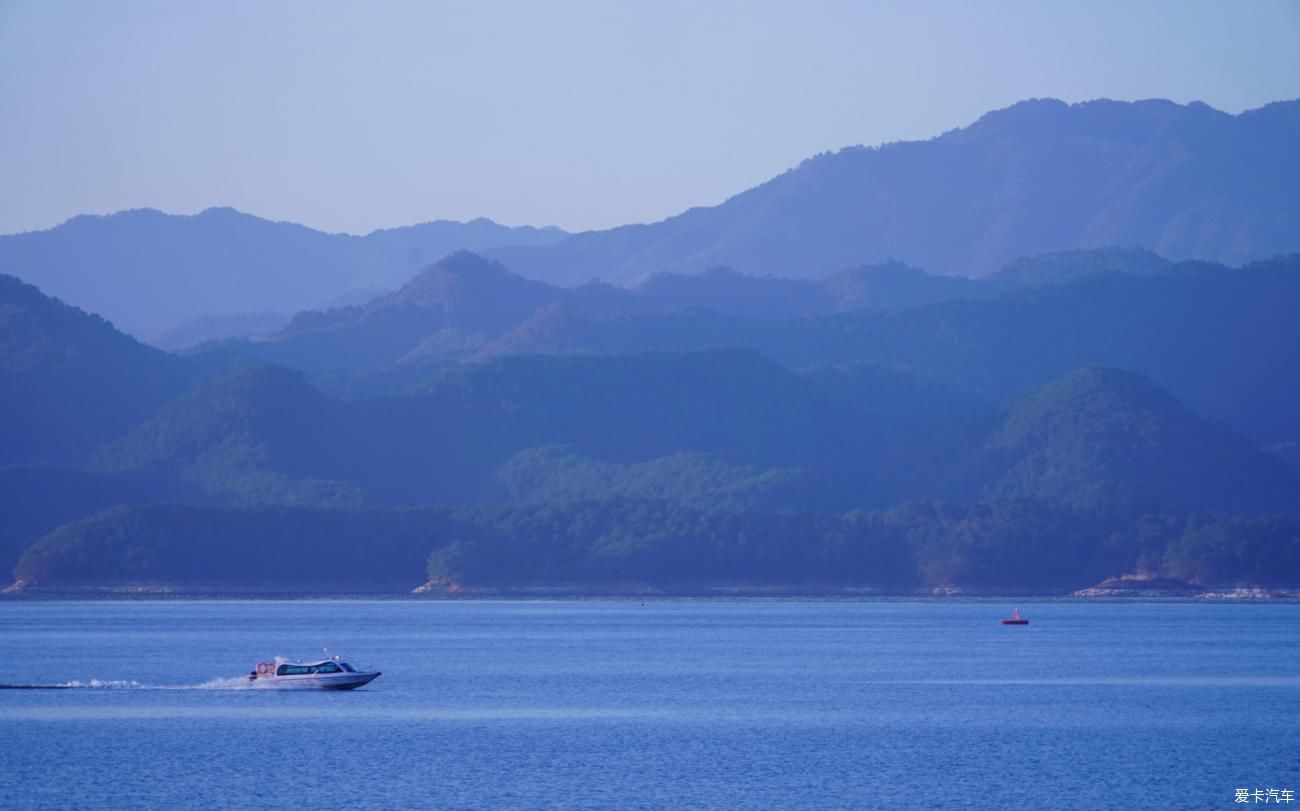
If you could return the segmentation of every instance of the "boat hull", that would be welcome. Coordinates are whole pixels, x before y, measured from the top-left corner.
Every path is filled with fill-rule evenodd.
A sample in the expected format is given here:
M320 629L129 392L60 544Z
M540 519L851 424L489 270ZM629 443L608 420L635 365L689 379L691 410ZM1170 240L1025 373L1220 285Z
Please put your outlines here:
M359 688L371 682L382 673L349 673L324 675L278 676L258 678L255 682L271 687L301 689L348 690Z
M351 690L366 685L382 674L377 673L364 673L348 674L348 678L342 678L322 685L322 689L339 690Z
M1004 625L1028 625L1030 621L1026 620L1022 620L1004 619L999 622Z

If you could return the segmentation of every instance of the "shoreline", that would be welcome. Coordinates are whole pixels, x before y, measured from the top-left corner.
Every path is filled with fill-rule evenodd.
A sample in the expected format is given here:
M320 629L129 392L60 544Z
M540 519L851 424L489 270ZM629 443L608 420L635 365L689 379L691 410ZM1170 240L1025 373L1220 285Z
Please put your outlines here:
M847 586L720 584L686 584L668 587L626 583L586 585L569 584L472 586L425 584L412 588L350 587L328 584L313 586L202 586L159 583L105 585L18 585L0 591L0 603L37 602L209 601L290 601L294 600L450 602L530 600L610 600L614 601L741 600L910 601L1018 601L1230 603L1300 603L1300 591L1259 587L1119 588L1092 587L1068 592L1042 590L946 588L899 590Z

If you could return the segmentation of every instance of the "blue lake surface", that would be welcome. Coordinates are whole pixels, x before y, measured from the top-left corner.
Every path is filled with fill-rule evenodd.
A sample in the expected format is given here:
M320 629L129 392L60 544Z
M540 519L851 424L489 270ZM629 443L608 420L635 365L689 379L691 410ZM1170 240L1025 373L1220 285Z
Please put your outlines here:
M0 683L111 685L61 690L0 690L0 808L712 808L1233 809L1236 788L1300 790L1300 606L1281 604L1023 602L1029 627L1000 626L1013 604L981 601L571 601L287 601L0 603ZM385 674L366 689L341 693L250 689L238 677L274 655L309 658L324 647Z

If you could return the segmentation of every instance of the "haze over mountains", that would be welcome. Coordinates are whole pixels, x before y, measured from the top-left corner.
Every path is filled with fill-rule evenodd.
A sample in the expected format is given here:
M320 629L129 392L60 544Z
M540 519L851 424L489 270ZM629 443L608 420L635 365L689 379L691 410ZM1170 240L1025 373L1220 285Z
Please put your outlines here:
M495 262L462 252L429 266L398 292L358 307L298 315L287 329L261 340L208 344L191 355L193 362L218 370L257 363L278 363L302 370L326 393L346 399L399 393L459 364L518 354L562 355L751 346L791 368L866 362L910 370L998 400L1089 364L1129 368L1151 377L1208 416L1226 421L1262 442L1283 443L1300 438L1300 385L1288 370L1300 367L1300 297L1294 256L1233 269L1204 262L1173 263L1140 251L1100 250L1025 258L980 281L936 276L898 264L852 268L819 281L747 277L722 268L695 276L657 276L630 290L599 284L563 289L523 279Z
M984 276L1021 257L1069 250L1120 246L1146 249L1173 260L1200 259L1236 265L1300 249L1300 159L1292 145L1300 140L1300 101L1279 102L1233 116L1198 103L1031 100L986 115L969 126L924 141L849 148L814 158L717 206L696 208L657 223L569 235L557 229L506 228L482 219L467 223L436 222L378 231L363 237L322 233L221 208L181 217L142 209L105 217L79 217L48 231L0 237L0 269L107 318L129 333L176 348L193 339L264 333L279 323L267 317L337 303L360 303L378 291L395 289L426 264L458 249L485 252L522 276L562 286L582 285L594 278L621 285L635 284L657 273L695 274L719 265L749 275L818 280L844 268L897 260L937 275Z
M0 568L37 587L137 584L408 589L427 579L439 587L628 583L667 588L722 582L905 591L960 588L1061 593L1133 571L1190 578L1201 584L1300 587L1300 253L1287 254L1296 203L1276 185L1295 175L1295 159L1274 136L1296 123L1293 103L1231 117L1197 105L1027 102L932 141L826 155L722 205L649 226L573 236L483 224L436 224L364 237L334 237L216 209L187 219L147 212L75 220L52 231L0 240L56 283L151 319L171 311L154 303L193 281L187 303L247 301L246 313L267 313L310 297L253 339L223 337L178 354L161 351L11 275L0 275ZM386 291L319 308L318 292L375 279ZM490 256L458 249L410 268L419 247L481 238ZM105 274L82 287L77 273L41 259L62 255L90 268L101 250ZM935 266L875 250L911 244ZM556 284L596 275L635 283ZM1171 255L1108 242L1156 243ZM189 254L204 256L180 270L165 267ZM688 250L688 232L712 247Z
M323 233L294 223L272 222L228 208L212 208L191 216L170 215L147 208L105 216L78 216L51 230L0 236L0 272L15 275L68 302L104 316L137 337L148 338L204 316L294 312L376 293L402 284L414 270L457 249L482 250L500 245L550 245L565 236L558 228L508 228L484 219L463 223L440 221L378 231L362 236Z
M1300 157L1290 145L1300 140L1300 102L1282 102L1232 116L1198 103L1096 101L1070 105L1049 99L1028 101L986 115L973 124L926 141L850 148L810 159L782 175L713 207L696 208L659 223L575 235L548 249L502 248L491 253L521 274L574 284L595 277L624 284L658 272L695 272L712 265L727 265L746 273L815 279L849 265L897 259L939 274L984 276L1018 257L1077 248L1128 246L1146 248L1172 259L1204 259L1236 264L1300 249L1300 204L1294 191L1300 181Z
M286 327L255 340L211 343L195 351L206 362L220 367L260 361L281 363L313 373L317 384L334 394L347 397L395 392L450 365L497 355L534 351L555 352L574 347L579 335L607 320L691 310L754 318L783 318L866 309L875 309L947 299L996 295L1017 282L981 282L933 275L897 263L850 268L821 281L750 277L722 267L691 276L659 274L630 289L595 282L569 289L522 278L499 263L468 252L457 252L429 266L396 291L361 305L298 313ZM1116 251L1092 259L1109 267L1166 265L1159 257Z

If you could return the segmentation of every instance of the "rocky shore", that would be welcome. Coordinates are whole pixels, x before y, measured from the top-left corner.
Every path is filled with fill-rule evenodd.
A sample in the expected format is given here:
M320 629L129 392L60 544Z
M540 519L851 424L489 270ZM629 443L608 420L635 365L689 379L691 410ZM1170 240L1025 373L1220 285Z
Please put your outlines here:
M1028 589L971 588L957 585L904 591L862 586L804 583L784 584L732 582L655 585L626 581L586 583L466 584L448 580L431 580L413 588L396 584L370 585L328 583L306 584L82 583L34 583L18 580L0 592L0 599L32 600L125 599L301 599L305 598L436 599L691 598L911 598L987 600L1004 598L1047 599L1202 600L1245 601L1300 599L1300 591L1246 585L1208 586L1173 578L1129 575L1109 578L1094 586L1069 593Z
M1254 600L1296 599L1300 593L1293 590L1282 590L1248 585L1206 586L1175 578L1151 576L1127 575L1109 578L1094 586L1073 592L1071 596L1085 598L1158 599Z

